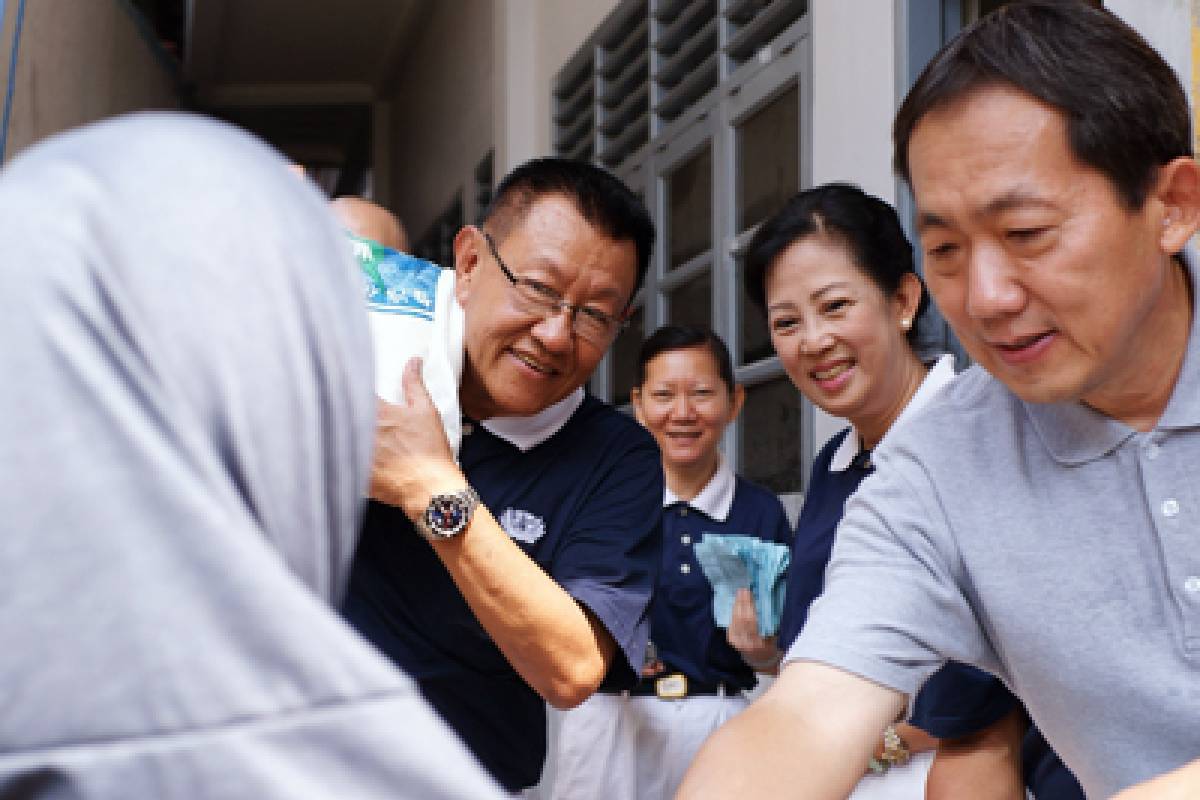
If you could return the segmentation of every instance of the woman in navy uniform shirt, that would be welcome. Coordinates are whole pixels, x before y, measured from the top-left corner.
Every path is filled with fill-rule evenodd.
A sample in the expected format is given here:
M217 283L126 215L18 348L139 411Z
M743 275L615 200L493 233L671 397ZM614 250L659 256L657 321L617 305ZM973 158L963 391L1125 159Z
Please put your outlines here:
M713 616L713 590L693 552L704 533L743 534L787 545L791 532L781 502L771 491L736 475L718 449L724 429L736 418L744 398L743 388L735 383L728 349L714 333L700 328L665 326L646 339L639 354L640 378L631 396L637 418L655 437L661 451L665 479L662 564L652 606L651 639L656 650L637 689L625 694L600 693L562 716L549 796L557 800L655 800L672 798L694 755L710 732L747 705L742 693L756 685L755 669L729 642ZM772 658L776 651L773 641L758 637L747 658Z
M828 441L816 458L797 528L778 645L785 653L803 625L810 604L821 591L823 576L846 500L873 469L870 451L885 444L888 432L922 409L954 375L950 355L925 364L917 355L915 324L929 301L914 270L911 246L892 207L851 185L829 184L799 193L759 229L746 251L746 291L767 313L772 342L792 382L815 406L852 424ZM932 676L914 700L910 723L888 726L853 800L925 798L925 781L940 737L957 737L993 725L1011 713L1016 700L991 675L952 661ZM936 780L972 788L971 797L1024 797L1019 775L1011 774L999 785L988 772L987 787L979 786L971 759L964 759L929 772L931 791Z
M828 185L798 194L758 230L747 251L746 284L748 295L766 309L772 342L792 382L815 406L852 424L827 442L815 460L797 528L778 643L784 653L801 628L810 603L820 592L824 570L845 502L872 469L870 451L884 440L889 430L931 399L954 375L951 357L943 357L930 368L918 358L914 348L914 322L928 302L921 283L913 269L912 252L894 212L888 205L848 185ZM881 733L880 748L854 798L922 799L925 779L937 741L915 727L900 725Z

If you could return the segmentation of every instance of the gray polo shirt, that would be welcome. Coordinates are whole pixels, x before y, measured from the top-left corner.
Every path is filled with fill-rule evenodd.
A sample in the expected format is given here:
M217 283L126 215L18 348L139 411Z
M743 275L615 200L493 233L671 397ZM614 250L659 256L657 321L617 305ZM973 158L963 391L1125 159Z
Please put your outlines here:
M1187 355L1168 407L1154 430L1142 434L1081 404L1026 404L978 366L964 373L874 456L878 469L848 502L821 595L788 658L825 662L911 695L946 658L971 663L996 674L1024 701L1039 727L1081 781L1089 797L1101 797L1200 757L1200 415L1200 330L1194 314ZM1197 279L1194 253L1189 266L1194 287Z

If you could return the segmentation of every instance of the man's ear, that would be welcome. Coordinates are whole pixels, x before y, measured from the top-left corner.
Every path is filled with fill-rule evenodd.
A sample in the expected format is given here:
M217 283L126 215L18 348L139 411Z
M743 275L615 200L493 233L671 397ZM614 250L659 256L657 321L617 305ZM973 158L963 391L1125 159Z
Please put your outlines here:
M1159 216L1161 227L1160 246L1165 254L1172 255L1181 251L1200 226L1200 165L1192 157L1178 157L1160 168L1152 199L1157 200L1161 208Z
M484 242L482 233L475 225L466 225L459 230L453 241L454 267L456 275L455 292L459 305L465 307L468 300L473 282L484 255L480 249Z

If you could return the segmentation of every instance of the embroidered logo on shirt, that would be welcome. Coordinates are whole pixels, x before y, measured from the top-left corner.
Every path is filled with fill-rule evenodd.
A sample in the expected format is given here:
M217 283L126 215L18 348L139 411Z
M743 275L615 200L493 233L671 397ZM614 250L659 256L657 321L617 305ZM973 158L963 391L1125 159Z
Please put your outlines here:
M545 524L543 520L530 512L511 508L506 508L500 516L499 524L512 539L528 544L533 544L545 534Z

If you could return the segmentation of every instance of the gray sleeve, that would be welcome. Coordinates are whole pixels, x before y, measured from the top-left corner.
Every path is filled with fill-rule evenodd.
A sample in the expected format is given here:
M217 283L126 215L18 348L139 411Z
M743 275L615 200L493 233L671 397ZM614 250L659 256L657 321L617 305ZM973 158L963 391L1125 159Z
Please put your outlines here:
M946 511L935 490L934 480L912 451L900 446L876 454L877 470L848 501L836 537L821 596L813 604L806 624L787 656L787 660L811 660L835 666L911 696L948 658L995 671L1000 667L969 600L969 589Z
M0 794L49 800L88 798L199 798L206 800L239 800L246 797L267 800L325 800L329 798L441 800L481 800L506 796L415 691L383 694L371 700L302 709L266 720L248 720L166 736L135 737L86 746L0 756Z

